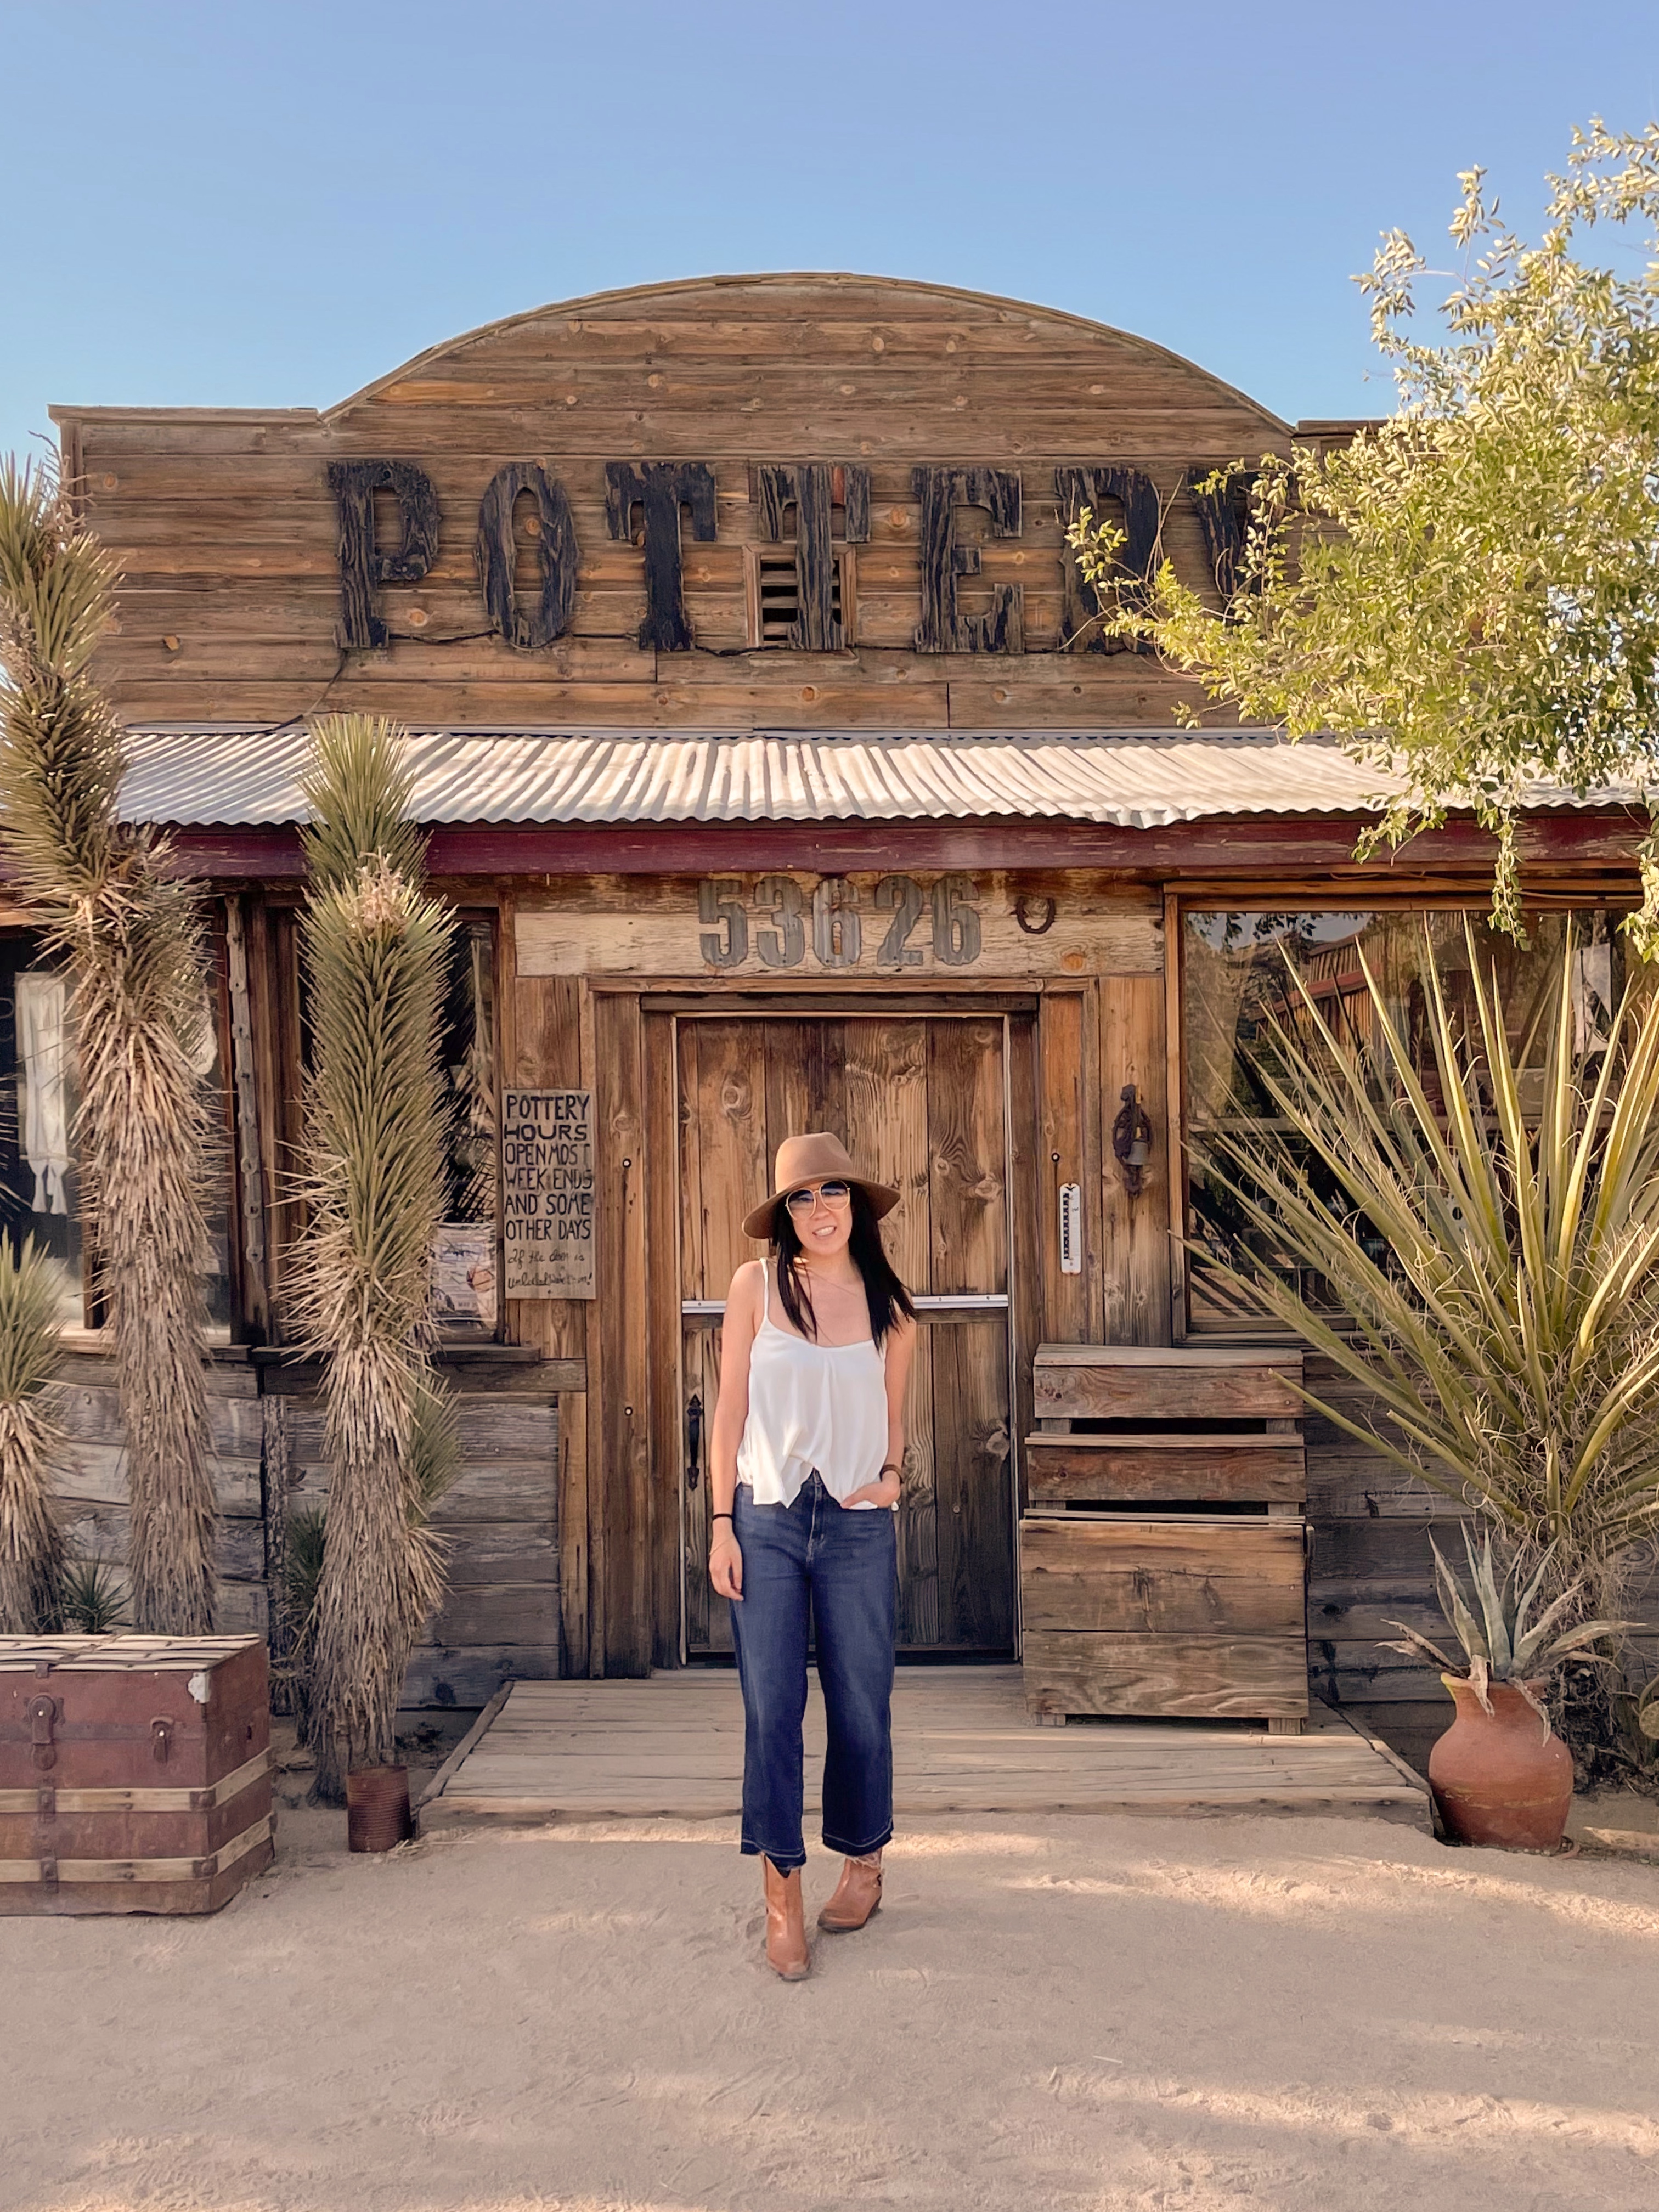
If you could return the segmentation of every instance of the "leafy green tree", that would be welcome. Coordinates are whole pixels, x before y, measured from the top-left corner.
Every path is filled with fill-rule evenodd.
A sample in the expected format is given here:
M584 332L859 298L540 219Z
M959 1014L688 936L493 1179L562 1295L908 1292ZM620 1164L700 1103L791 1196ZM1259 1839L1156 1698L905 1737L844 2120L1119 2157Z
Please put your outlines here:
M1610 134L1599 119L1573 137L1566 173L1553 178L1542 240L1527 246L1506 226L1479 169L1468 171L1450 234L1466 257L1465 275L1443 303L1443 343L1418 336L1413 319L1427 263L1403 232L1389 234L1365 277L1374 337L1396 380L1398 411L1342 447L1273 455L1220 472L1200 489L1243 518L1237 559L1220 564L1218 593L1194 589L1164 562L1144 581L1119 565L1123 534L1085 513L1071 535L1109 635L1150 646L1247 722L1280 726L1291 739L1328 733L1379 770L1379 816L1360 841L1362 855L1442 823L1449 808L1468 805L1498 842L1493 915L1512 935L1522 930L1516 825L1529 790L1550 783L1581 799L1606 786L1659 787L1659 123L1634 137ZM1639 948L1659 947L1659 838L1650 830L1641 850L1644 901L1632 926Z

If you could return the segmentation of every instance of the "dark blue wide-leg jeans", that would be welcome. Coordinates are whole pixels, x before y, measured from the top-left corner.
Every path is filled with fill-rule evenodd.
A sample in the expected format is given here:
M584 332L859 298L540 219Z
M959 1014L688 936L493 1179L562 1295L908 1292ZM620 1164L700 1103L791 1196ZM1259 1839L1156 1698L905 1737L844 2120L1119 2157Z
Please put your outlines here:
M843 1509L813 1474L792 1505L757 1505L743 1485L736 1492L733 1523L742 1559L742 1600L731 1607L733 1638L746 1713L741 1849L744 1854L765 1854L782 1873L803 1865L803 1723L806 1699L809 1619L816 1630L817 1662L826 1711L828 1741L823 1785L823 1841L834 1852L860 1856L884 1845L893 1832L890 1709L896 1627L896 1528L891 1511Z

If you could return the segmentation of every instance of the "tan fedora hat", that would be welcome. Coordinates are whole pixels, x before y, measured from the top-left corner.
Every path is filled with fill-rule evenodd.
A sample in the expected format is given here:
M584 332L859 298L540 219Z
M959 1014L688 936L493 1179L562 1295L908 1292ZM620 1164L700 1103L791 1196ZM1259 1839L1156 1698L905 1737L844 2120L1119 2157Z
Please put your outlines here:
M771 1240L778 1207L789 1193L805 1184L828 1180L844 1180L863 1190L877 1218L884 1217L898 1203L901 1194L896 1188L877 1182L860 1173L841 1140L830 1133L818 1132L788 1138L781 1144L776 1153L774 1193L744 1218L744 1234L757 1240Z

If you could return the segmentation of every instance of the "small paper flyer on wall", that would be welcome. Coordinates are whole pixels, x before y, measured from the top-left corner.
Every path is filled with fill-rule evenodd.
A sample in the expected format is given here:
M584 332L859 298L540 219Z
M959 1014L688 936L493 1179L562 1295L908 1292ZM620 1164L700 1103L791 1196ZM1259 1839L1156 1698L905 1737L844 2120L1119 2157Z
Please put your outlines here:
M441 1328L476 1328L489 1335L495 1330L497 1310L495 1255L496 1232L493 1224L445 1224L438 1231L433 1243L433 1281L436 1316Z

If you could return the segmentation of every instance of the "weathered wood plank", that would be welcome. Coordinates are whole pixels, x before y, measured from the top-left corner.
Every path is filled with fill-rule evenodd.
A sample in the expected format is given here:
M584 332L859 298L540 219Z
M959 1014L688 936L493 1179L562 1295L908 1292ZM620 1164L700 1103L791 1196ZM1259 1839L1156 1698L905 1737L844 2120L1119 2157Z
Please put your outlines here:
M1170 1435L1114 1436L1032 1434L1024 1443L1032 1502L1172 1500L1301 1501L1308 1486L1301 1445L1280 1437Z
M119 1565L126 1561L131 1515L126 1503L92 1504L78 1500L65 1500L65 1531L72 1555L82 1559L103 1559ZM250 1582L262 1580L264 1570L264 1524L256 1517L226 1517L221 1518L216 1528L215 1561L216 1572L225 1580Z
M416 1647L405 1679L400 1703L404 1709L430 1708L473 1710L483 1707L507 1681L528 1679L553 1680L560 1672L560 1648L556 1640L541 1644L476 1645L459 1650L430 1645Z
M1006 1317L999 1314L971 1325L931 1332L934 1494L940 1641L960 1648L1000 1651L1013 1648L1015 1611L1011 1537L1014 1513ZM932 1288L935 1293L1006 1292L1008 1282L1006 1162L1001 1022L942 1021L929 1024L927 1098Z
M557 1647L559 1632L557 1583L551 1581L516 1581L461 1585L449 1589L437 1613L424 1626L420 1643L459 1650L487 1646L514 1644Z
M452 1589L532 1582L558 1584L558 1559L556 1532L551 1514L538 1522L442 1521L438 1524L445 1544L447 1580Z
M1064 1518L1027 1517L1020 1528L1022 1613L1026 1636L1048 1632L1259 1635L1300 1632L1304 1613L1302 1529L1299 1522L1205 1522L1195 1518L1163 1522L1095 1521L1076 1515Z
M936 926L933 908L941 873L930 870L898 880L914 883L920 895L915 920L898 941L890 874L861 872L840 878L842 897L855 906L860 923L858 958L825 964L811 927L814 877L804 873L723 876L721 898L742 908L747 918L746 937L738 946L699 911L696 883L672 883L672 905L606 892L573 884L571 896L519 905L515 927L520 974L526 977L578 975L669 977L715 973L703 949L705 937L717 945L719 974L764 980L875 978L901 981L997 977L1018 980L1091 972L1156 976L1161 969L1161 937L1154 918L1139 899L1080 897L1069 885L1055 893L1055 917L1040 933L1020 927L1018 902L1037 896L1008 876L963 877L956 901L971 903L977 920L977 942L969 961L962 961L959 935L947 942ZM780 886L792 886L806 924L798 938L785 939L779 925Z
M645 1327L651 1350L648 1528L652 1664L658 1668L678 1666L681 1656L682 1590L685 1575L681 1519L685 1466L681 1383L677 1150L678 1090L672 1021L661 1015L645 1018L642 1032L644 1158L647 1175L645 1224Z
M56 1455L54 1488L67 1504L124 1504L129 1497L125 1445L115 1443L70 1443ZM210 1462L217 1507L222 1515L257 1518L261 1510L260 1473L258 1461L216 1459Z
M1197 1356L1171 1364L1058 1364L1045 1359L1046 1346L1039 1349L1034 1374L1034 1407L1037 1419L1113 1419L1135 1421L1297 1418L1303 1402L1290 1384L1285 1363L1273 1367L1266 1358L1247 1365L1212 1366Z
M1301 1717L1308 1711L1308 1677L1302 1638L1057 1633L1027 1632L1023 1652L1027 1699L1035 1712L1154 1714L1220 1717Z
M1105 1304L1103 1334L1108 1340L1158 1346L1168 1340L1170 1287L1170 1225L1166 1165L1155 1153L1167 1140L1164 992L1162 976L1109 975L1100 984L1099 1115L1103 1234L1102 1271ZM1144 1172L1140 1191L1131 1195L1112 1149L1112 1124L1121 1107L1120 1093L1132 1085L1153 1129L1154 1157Z
M651 1473L649 1355L646 1326L647 1268L643 1042L640 1000L632 994L604 994L594 1000L595 1115L598 1158L598 1297L594 1306L600 1364L590 1387L590 1472L597 1474L597 1500L605 1534L600 1568L606 1673L644 1675L651 1666L653 1638L649 1547Z
M1044 994L1037 1020L1037 1064L1040 1137L1037 1164L1039 1242L1042 1273L1042 1336L1057 1340L1093 1340L1097 1335L1086 1272L1069 1273L1062 1270L1058 1218L1063 1187L1086 1183L1086 1123L1091 1115L1097 1120L1098 1103L1085 1078L1085 1007L1081 992ZM1085 1272L1091 1261L1085 1252L1081 1266Z
M921 1020L849 1020L844 1024L846 1142L875 1178L899 1189L899 1202L881 1224L884 1249L902 1279L913 1292L932 1289L933 1250L929 1170L927 1025ZM933 1646L941 1642L939 1512L932 1340L925 1331L917 1344L905 1409L904 1481L896 1516L901 1646Z

